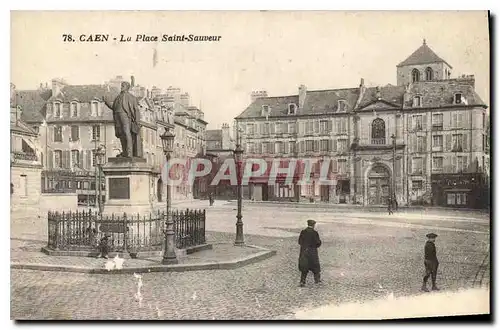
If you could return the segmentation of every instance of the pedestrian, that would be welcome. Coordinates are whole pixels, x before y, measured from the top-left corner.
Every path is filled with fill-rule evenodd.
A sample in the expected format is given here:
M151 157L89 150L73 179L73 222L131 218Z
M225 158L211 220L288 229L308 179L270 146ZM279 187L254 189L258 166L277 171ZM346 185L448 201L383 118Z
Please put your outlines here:
M300 287L304 287L306 283L306 279L309 271L312 271L314 275L314 279L315 283L321 283L320 272L320 265L318 253L318 248L322 245L318 232L314 229L316 222L311 219L307 221L307 228L301 231L298 241L300 246L299 263L299 271L301 272Z
M388 198L388 211L389 215L393 214L392 207L392 199L390 198Z
M101 239L98 246L99 250L99 256L98 254L97 258L104 258L108 259L108 257L109 245L108 247L109 239L110 235L106 234L101 238Z
M425 275L423 279L422 291L429 292L427 288L427 281L430 276L432 280L432 290L436 291L440 289L436 285L436 280L439 263L437 257L437 253L435 245L435 240L438 235L433 233L430 233L426 235L428 239L425 245L424 252L424 257Z

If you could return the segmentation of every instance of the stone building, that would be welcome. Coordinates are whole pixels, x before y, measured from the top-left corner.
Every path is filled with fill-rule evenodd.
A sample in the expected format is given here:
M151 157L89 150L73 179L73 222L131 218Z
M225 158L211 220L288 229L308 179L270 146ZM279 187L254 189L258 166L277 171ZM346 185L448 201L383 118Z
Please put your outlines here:
M366 87L362 78L359 87L309 91L301 84L296 95L273 97L261 92L252 94L252 103L236 119L245 129L246 158L265 158L269 162L276 158L293 159L314 158L319 164L313 167L310 184L305 186L294 184L286 185L278 180L276 184L270 186L265 178L250 179L249 199L281 199L321 201L333 203L351 203L367 205L385 205L391 195L395 195L399 205L420 204L479 207L481 192L484 188L484 176L489 170L487 135L487 107L475 91L475 80L473 75L452 76L452 67L432 51L425 41L417 50L397 66L397 85ZM322 185L319 179L320 165L323 160L331 160L328 174L334 185ZM303 167L299 166L295 176L302 176Z
M101 199L104 199L106 187L103 180L98 180L98 171L95 165L95 152L99 147L103 147L107 158L116 156L121 148L119 140L115 135L112 111L103 100L104 96L110 103L118 95L123 77L119 76L102 85L71 85L59 79L53 79L50 88L47 84L34 91L18 91L17 98L26 111L22 113L25 120L39 135L42 147L41 160L44 167L42 185L42 191L77 192L80 205L90 206L95 205L99 190L97 182L101 184ZM151 97L152 92L144 87L136 84L134 77L130 77L131 93L138 97L141 108L141 135L143 156L151 166L157 170L158 179L151 182L150 197L153 203L162 201L163 185L160 174L165 162L160 136L168 129L177 131L176 142L180 149L188 139L183 132L188 129L183 123L187 120L173 120L178 116L173 112L174 105L164 106ZM173 190L173 199L187 198L189 195ZM198 135L197 142L201 140L202 133ZM195 145L191 149L198 150Z
M10 125L10 137L11 141L10 152L11 160L10 164L11 174L10 186L11 206L11 212L21 211L25 214L38 208L40 204L41 190L40 186L42 166L41 159L41 149L37 132L22 120L22 107L16 100L15 86L11 84ZM37 214L34 211L32 215Z

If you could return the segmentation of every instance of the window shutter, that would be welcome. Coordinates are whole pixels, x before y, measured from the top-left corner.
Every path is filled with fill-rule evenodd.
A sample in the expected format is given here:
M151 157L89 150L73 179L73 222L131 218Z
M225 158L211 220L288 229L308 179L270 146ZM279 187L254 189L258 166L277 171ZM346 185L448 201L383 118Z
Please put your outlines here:
M341 118L337 118L336 120L335 118L336 124L336 133L338 134L342 133L341 125L342 123L340 119Z
M47 156L47 160L48 168L51 169L53 168L53 151L49 150Z
M423 139L422 151L425 152L427 152L428 148L427 143L427 136L424 136Z
M428 115L424 114L422 116L422 130L425 131L427 130L427 116Z
M407 129L408 131L412 131L413 130L413 126L412 119L413 116L408 116L408 125Z
M92 162L92 155L90 150L86 150L85 153L85 169L89 170L91 168Z
M287 133L288 133L288 126L289 126L288 122L284 123L282 125L282 132Z
M300 141L299 146L299 152L301 152L301 153L305 152L305 141Z
M332 132L332 122L333 121L329 120L327 122L327 132L330 133Z
M464 129L467 129L469 126L469 112L467 112L463 114L463 118L462 123L464 124L462 124Z
M79 166L82 170L83 168L83 163L84 153L83 151L79 151Z
M467 158L467 156L463 156L463 171L466 172L469 170L468 156Z
M463 137L463 145L462 147L464 152L469 150L468 141L468 134L466 133L462 135Z
M413 159L409 159L408 164L408 173L411 174L413 173L412 167Z
M333 145L333 141L331 140L327 140L327 151L329 151L329 152L333 150L332 143Z
M337 152L337 140L335 139L333 139L331 140L332 144L332 150L333 152Z
M422 160L422 174L425 175L426 175L427 161L427 157L423 157Z
M335 173L338 172L338 168L337 163L338 165L337 159L333 158L331 160L331 171Z
M272 134L275 134L276 130L276 124L271 122L269 126L270 132L268 133Z
M456 156L451 156L451 159L452 173L455 172L457 172L457 161Z
M68 157L69 158L68 152L69 151L65 150L63 151L62 152L62 167L67 169L68 167L69 169L69 164L68 159L69 161Z
M446 150L444 151L451 151L452 149L452 143L451 138L453 137L449 134L447 134L446 136L445 134L446 142Z
M314 140L314 152L318 152L319 150L319 142L321 141L317 140Z
M314 123L314 131L317 135L319 133L320 129L320 124L318 120L315 120Z
M287 140L285 143L284 141L284 146L283 148L284 154L288 154L289 152L289 143Z

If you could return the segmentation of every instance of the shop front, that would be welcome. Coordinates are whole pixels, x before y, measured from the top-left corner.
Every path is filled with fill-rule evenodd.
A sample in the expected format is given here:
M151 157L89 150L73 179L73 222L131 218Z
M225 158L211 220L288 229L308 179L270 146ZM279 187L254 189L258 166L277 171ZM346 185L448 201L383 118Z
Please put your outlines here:
M489 203L486 192L487 190L483 174L479 173L458 173L454 174L432 174L432 203L436 206L443 206L455 208L485 208Z

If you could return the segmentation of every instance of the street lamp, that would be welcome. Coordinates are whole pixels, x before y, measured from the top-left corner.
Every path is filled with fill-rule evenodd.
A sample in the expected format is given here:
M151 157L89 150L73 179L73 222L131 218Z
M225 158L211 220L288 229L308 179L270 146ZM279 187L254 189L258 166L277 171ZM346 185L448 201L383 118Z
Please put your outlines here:
M392 134L391 137L392 141L393 157L393 164L392 183L392 196L394 203L396 203L395 184L395 172L396 166L395 168L396 160L396 138L395 134Z
M105 161L105 150L103 146L99 146L99 147L96 152L96 159L98 170L98 178L97 182L98 196L97 200L99 213L101 215L103 210L102 199L101 179L102 167L104 165Z
M237 127L236 147L234 151L234 156L236 164L237 178L237 212L236 219L237 217L236 228L236 234L235 245L240 246L244 245L243 225L242 218L242 186L241 188L242 180L242 158L243 150L241 146L241 139L239 127Z
M161 135L162 146L167 161L166 166L167 173L166 178L167 189L166 204L166 220L165 241L165 248L163 257L162 264L174 264L178 263L178 262L175 250L175 240L174 223L171 217L171 189L169 181L169 177L170 173L169 163L173 149L174 140L175 136L170 130L166 129L164 134Z

